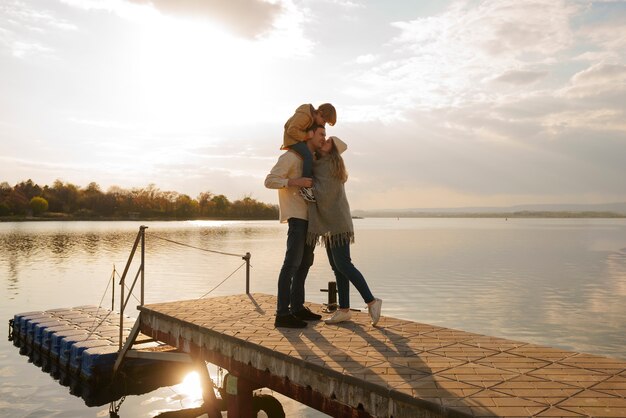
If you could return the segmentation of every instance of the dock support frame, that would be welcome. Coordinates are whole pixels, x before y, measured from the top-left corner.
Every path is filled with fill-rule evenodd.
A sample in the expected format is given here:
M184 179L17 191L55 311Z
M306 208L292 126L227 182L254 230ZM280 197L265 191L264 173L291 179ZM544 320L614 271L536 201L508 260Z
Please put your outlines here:
M232 373L228 373L224 381L225 397L228 417L240 417L242 418L255 417L253 406L253 391L260 388L260 386L242 376L237 376Z
M250 382L252 390L264 387L282 394L294 400L331 416L339 416L349 418L375 418L363 409L345 404L314 390L309 387L303 387L292 382L288 378L272 374L270 372L257 369L251 365L242 363L222 354L218 351L206 349L181 337L176 338L171 334L152 329L147 323L143 323L141 329L144 334L151 336L155 339L176 347L184 347L185 352L189 352L192 357L201 356L203 360L225 369L238 378L242 378ZM246 418L253 415L235 415L229 414L229 417L237 417ZM243 391L250 387L242 386Z

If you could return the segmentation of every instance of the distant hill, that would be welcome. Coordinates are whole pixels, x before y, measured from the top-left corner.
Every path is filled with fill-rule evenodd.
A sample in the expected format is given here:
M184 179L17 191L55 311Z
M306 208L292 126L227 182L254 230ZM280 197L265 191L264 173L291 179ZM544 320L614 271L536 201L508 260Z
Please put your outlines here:
M499 217L507 216L512 217L606 217L626 217L626 202L618 203L594 204L536 204L518 205L506 207L469 207L447 208L416 208L369 210L356 210L352 211L353 216L364 217L454 217L458 216L469 217L486 217L490 216Z

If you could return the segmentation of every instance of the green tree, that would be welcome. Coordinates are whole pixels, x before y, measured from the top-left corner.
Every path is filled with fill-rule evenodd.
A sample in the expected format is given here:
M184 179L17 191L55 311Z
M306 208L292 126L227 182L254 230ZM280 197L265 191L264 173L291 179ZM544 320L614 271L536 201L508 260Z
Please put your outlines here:
M79 191L79 207L82 209L86 209L90 212L102 216L110 216L114 214L115 200L114 196L102 192L99 185L92 181L85 189Z
M34 197L30 200L29 205L32 211L35 216L39 215L47 211L48 209L48 201L40 196L35 196L37 197Z
M12 187L5 181L5 182L0 183L0 216L7 216L11 214L11 208L7 202L8 198L12 191Z
M129 191L118 186L112 186L107 190L107 195L113 202L114 211L119 215L127 215L132 209L132 198Z
M7 216L11 214L11 209L8 205L8 204L4 202L0 202L0 216Z
M232 203L230 214L235 217L246 219L276 219L278 216L278 208L274 205L269 205L258 201L250 196L245 196L245 197Z
M1 200L5 197L12 191L12 187L8 184L9 183L5 181L1 183L0 184L0 200Z
M201 217L209 215L213 209L215 203L210 200L215 196L211 192L207 191L208 192L203 192L199 194L197 198L198 206L198 212Z
M49 207L50 211L55 212L74 213L79 207L78 199L80 195L78 186L68 183L64 183L60 180L57 179L54 183L52 187L45 187L43 191L42 195L49 203Z
M11 210L12 213L20 215L25 214L29 208L29 199L19 190L13 189L6 199L5 202Z
M41 196L42 190L40 186L36 184L30 179L29 180L17 184L14 188L14 190L21 192L27 199L31 199L36 196Z
M191 199L188 195L182 194L177 197L176 202L176 216L179 217L188 219L193 217L197 212L198 206L198 202Z
M214 205L214 211L213 215L218 216L225 216L228 214L231 204L227 197L223 195L217 195L212 197L211 201Z
M240 218L252 218L257 208L257 202L249 196L245 196L243 199L233 202L231 208L231 212L235 217Z

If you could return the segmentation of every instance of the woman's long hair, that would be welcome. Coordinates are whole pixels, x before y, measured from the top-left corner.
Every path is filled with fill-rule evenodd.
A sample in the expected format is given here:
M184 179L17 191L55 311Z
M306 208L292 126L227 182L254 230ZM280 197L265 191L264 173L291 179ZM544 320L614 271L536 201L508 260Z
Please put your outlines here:
M329 154L330 162L330 171L332 176L338 179L343 183L347 182L348 177L348 173L345 166L344 161L342 157L339 153L333 141L333 145Z

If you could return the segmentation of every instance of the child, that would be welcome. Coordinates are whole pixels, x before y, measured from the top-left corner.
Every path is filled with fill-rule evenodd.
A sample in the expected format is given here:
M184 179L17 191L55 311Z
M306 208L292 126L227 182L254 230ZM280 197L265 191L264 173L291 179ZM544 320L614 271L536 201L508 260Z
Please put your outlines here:
M327 123L333 127L336 122L336 111L333 104L325 103L319 106L317 110L310 104L304 104L298 107L293 115L286 122L284 128L284 137L281 149L289 149L293 150L301 156L303 160L303 170L302 177L312 178L312 172L313 158L305 142L310 138L306 130L315 123L316 124L323 126ZM315 198L312 188L303 188L300 189L300 193L306 201L315 202Z

